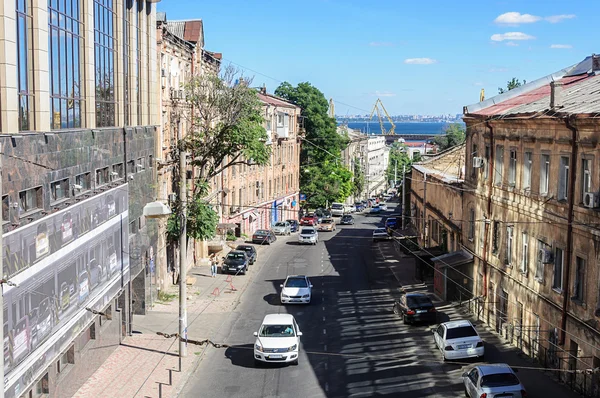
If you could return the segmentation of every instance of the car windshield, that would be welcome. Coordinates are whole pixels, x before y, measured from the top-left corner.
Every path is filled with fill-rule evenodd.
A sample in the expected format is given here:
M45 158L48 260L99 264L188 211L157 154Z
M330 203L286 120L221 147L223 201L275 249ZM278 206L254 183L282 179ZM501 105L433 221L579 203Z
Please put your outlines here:
M326 219L322 221L322 224L331 224L333 220Z
M255 235L266 235L269 233L265 230L257 230L255 233Z
M518 385L520 382L516 376L512 373L500 373L496 374L492 374L488 375L482 377L481 382L481 387L487 387L489 388L494 387L498 387Z
M352 218L352 216L348 215L343 216L342 218L347 220Z
M229 253L227 257L229 259L237 260L241 260L245 258L245 255L241 253Z
M313 229L303 229L301 232L301 234L305 234L310 235L315 233L315 230Z
M308 285L307 282L305 278L288 278L285 284L285 287L301 288L305 288L309 286Z
M287 220L287 222L291 225L296 223L296 221L294 220Z
M284 227L286 226L285 223L281 222L278 222L274 225L277 227Z
M259 334L260 337L294 337L295 335L292 325L263 325L261 330Z
M383 233L387 233L387 231L386 230L382 228L379 228L375 230L374 233L378 234Z
M251 252L253 251L253 247L249 246L239 246L238 245L237 250L242 250L247 252Z
M343 209L343 205L339 204L335 204L330 208L335 209Z
M407 299L407 305L412 308L413 307L432 305L432 304L429 298L424 296L408 296Z
M453 328L448 329L447 332L446 338L447 340L460 338L471 337L477 336L477 333L473 327L469 325L470 326L464 326Z

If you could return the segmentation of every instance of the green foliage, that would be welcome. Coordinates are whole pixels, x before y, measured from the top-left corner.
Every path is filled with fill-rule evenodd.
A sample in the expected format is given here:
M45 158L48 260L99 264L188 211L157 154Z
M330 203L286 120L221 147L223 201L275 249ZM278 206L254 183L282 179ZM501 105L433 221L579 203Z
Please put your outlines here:
M403 143L398 142L394 142L391 147L389 155L389 160L387 172L387 181L394 180L395 176L395 167L397 164L397 171L398 181L402 178L403 167L406 166L406 173L409 173L412 165L412 163L420 161L421 159L420 153L417 153L417 156L413 159L409 157L408 151L408 147Z
M235 241L237 238L233 232L232 231L228 231L226 237L226 241Z
M364 171L363 171L360 163L360 159L356 158L354 160L354 168L353 173L354 171L353 189L352 194L358 197L362 196L365 186L366 181Z
M507 83L506 89L499 87L498 90L499 94L502 94L513 89L521 86L526 84L526 80L523 80L522 84L517 78L516 78L514 77L509 81Z
M434 141L437 145L440 151L465 143L466 135L465 128L461 124L457 123L453 123L446 127L444 135L442 135L435 137Z
M335 119L328 116L328 109L329 103L321 91L307 82L301 83L294 87L289 82L284 82L275 90L275 94L296 104L301 107L306 133L302 146L300 159L301 165L300 191L307 195L307 205L311 208L323 207L328 203L343 201L353 193L352 172L341 164L341 151L348 145L348 138L337 133L337 125Z
M208 240L214 238L216 234L216 228L218 221L218 215L211 205L210 205L204 200L198 197L194 197L188 204L187 213L187 222L186 227L188 236L194 239L201 240Z

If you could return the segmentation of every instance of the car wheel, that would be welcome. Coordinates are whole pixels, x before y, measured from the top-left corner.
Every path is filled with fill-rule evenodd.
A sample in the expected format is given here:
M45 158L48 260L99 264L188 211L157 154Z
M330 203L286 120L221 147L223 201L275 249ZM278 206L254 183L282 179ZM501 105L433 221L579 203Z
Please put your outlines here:
M393 307L393 312L395 315L399 315L399 312L396 306Z
M405 315L403 315L403 324L408 324L408 321Z
M298 366L299 362L299 360L297 359L293 361L290 363L294 366Z

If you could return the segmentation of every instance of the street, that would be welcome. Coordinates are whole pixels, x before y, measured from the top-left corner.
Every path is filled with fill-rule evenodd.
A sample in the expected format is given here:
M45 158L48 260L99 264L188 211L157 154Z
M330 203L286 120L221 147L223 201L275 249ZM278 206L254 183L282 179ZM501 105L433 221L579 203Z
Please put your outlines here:
M218 334L210 337L213 341L228 344L228 348L209 348L180 394L185 397L364 397L383 395L414 397L447 397L463 395L462 372L476 360L443 364L439 351L434 346L430 325L405 325L392 311L394 299L399 297L399 280L407 291L427 291L425 284L412 285L414 272L411 260L403 263L392 241L372 244L371 232L382 220L382 215L356 215L356 224L347 226L338 225L337 232L320 232L317 246L297 244L297 234L280 238L258 260L265 262L258 273L246 275L253 279ZM264 316L271 313L290 313L295 317L303 334L298 366L266 365L255 367L253 359L254 332L258 329ZM279 302L280 285L289 274L308 275L314 285L311 305L306 306L282 306ZM528 390L530 397L555 396L577 396L537 370L522 369L518 374ZM534 363L523 360L482 327L477 327L486 344L486 361L533 367ZM443 321L464 318L455 307L434 300ZM396 211L390 207L388 214Z

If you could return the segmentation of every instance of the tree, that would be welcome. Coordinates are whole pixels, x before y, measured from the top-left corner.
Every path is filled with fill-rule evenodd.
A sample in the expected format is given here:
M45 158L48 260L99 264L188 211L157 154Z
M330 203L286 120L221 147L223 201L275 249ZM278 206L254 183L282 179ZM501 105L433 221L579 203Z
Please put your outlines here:
M521 86L526 84L526 80L523 80L522 84L517 78L513 77L510 81L507 82L507 86L506 89L499 87L498 90L499 94L502 94L513 89Z
M352 194L353 187L352 180L352 173L341 164L341 151L348 145L348 138L337 133L336 120L328 116L328 108L329 104L322 92L308 82L300 83L294 88L289 82L284 82L275 90L275 94L301 107L306 132L302 147L300 159L301 163L300 186L301 192L305 194L307 199L306 204L312 208L321 207L329 203L343 201Z
M387 181L394 180L397 173L399 179L402 175L403 167L406 166L406 173L409 173L413 162L420 161L420 153L417 153L418 157L413 159L409 155L408 151L408 147L404 143L398 142L394 142L390 148L388 168L387 171Z
M352 194L356 197L361 197L365 187L365 175L360 162L360 158L356 157L358 158L354 158L354 167L353 174L354 172L353 181L353 189Z
M190 127L185 137L179 141L179 146L190 155L189 163L196 170L191 197L188 201L186 227L188 236L195 239L206 240L215 236L218 217L212 205L204 199L208 193L211 179L230 167L241 164L267 165L270 160L270 147L266 145L267 134L263 126L262 106L255 90L249 87L251 80L244 77L233 66L228 66L221 75L205 74L193 76L183 87L185 92L185 106L191 110L188 123ZM175 209L167 227L171 238L178 235L181 204L176 202ZM179 165L179 151L173 151L174 165ZM175 177L179 185L179 171L177 167Z
M464 143L466 138L466 134L465 129L461 124L457 123L452 123L445 128L443 135L437 136L434 138L434 142L438 147L439 150L442 151L447 149Z

